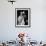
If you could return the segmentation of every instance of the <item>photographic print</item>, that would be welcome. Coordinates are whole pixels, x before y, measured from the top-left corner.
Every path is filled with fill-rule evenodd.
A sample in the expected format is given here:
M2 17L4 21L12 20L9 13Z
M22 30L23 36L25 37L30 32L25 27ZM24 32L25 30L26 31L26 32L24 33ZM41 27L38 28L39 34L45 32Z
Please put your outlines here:
M31 22L30 18L31 14L30 16L30 8L16 8L15 11L15 26L18 27L30 27L30 23L31 25L30 20Z

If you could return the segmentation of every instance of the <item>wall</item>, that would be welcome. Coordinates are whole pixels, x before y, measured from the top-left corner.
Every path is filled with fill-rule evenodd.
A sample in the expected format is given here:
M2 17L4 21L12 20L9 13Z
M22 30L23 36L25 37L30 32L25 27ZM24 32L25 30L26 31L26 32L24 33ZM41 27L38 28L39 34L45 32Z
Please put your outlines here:
M16 3L13 4L13 5L9 2L6 0L0 0L0 41L5 40L5 41L8 40L15 40L19 32L24 32L30 34L31 39L39 41L42 40L44 40L42 41L46 40L46 35L45 37L46 33L46 20L45 22L46 18L46 8L45 4L46 6L45 2L46 2L45 0L17 0ZM31 8L31 27L29 28L16 28L15 25L15 8Z

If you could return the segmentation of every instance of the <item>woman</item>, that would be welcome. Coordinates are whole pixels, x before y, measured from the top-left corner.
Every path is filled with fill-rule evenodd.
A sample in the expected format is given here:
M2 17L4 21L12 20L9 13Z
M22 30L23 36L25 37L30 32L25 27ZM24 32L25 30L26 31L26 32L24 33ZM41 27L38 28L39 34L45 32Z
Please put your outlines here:
M19 15L17 21L18 19L18 25L25 25L24 16L22 15L26 13L23 11L24 12L20 12L20 17Z

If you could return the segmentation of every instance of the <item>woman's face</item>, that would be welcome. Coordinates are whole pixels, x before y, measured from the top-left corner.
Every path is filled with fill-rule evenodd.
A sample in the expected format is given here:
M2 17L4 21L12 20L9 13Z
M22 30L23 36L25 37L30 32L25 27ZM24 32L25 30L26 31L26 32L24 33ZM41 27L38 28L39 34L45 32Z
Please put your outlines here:
M21 12L20 14L22 17L23 13L23 12Z

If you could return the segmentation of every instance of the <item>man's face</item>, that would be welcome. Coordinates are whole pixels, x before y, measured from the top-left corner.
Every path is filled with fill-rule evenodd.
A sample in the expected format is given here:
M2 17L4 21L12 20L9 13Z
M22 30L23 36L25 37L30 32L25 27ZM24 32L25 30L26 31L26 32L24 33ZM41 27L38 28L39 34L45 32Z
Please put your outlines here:
M25 14L24 10L23 12L20 12L20 15L24 15Z

